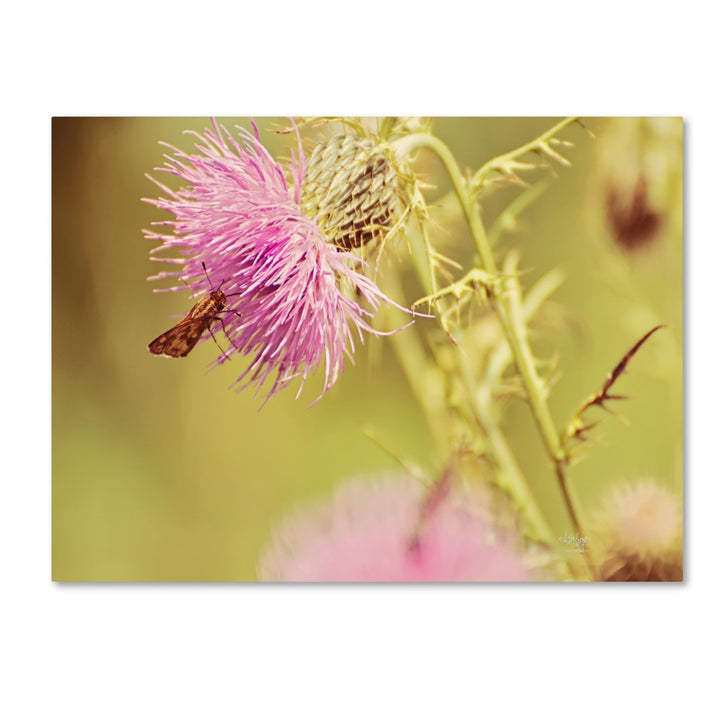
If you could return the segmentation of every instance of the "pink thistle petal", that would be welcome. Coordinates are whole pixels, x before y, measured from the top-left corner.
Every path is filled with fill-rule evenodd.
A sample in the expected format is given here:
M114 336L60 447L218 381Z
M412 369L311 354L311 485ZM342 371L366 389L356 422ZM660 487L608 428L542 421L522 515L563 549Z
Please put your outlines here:
M251 362L234 384L239 390L254 383L260 389L274 375L267 399L296 378L300 378L300 392L308 376L324 364L324 383L321 397L334 384L344 367L344 356L354 356L353 331L362 341L364 333L383 335L369 324L373 312L382 304L395 304L370 280L351 266L362 266L362 260L327 243L317 225L301 211L300 196L306 160L298 137L298 149L287 169L294 186L289 189L284 170L260 143L257 127L253 124L254 134L239 128L240 142L213 120L213 129L206 129L202 135L192 132L198 153L190 154L169 145L165 165L155 170L171 173L188 184L176 192L150 177L167 196L146 201L174 215L175 219L153 224L173 228L174 235L145 229L145 237L161 243L152 253L151 260L183 265L182 272L160 273L152 278L180 277L197 297L221 286L229 302L222 316L231 346L214 361L218 366L236 352L251 356ZM343 295L339 287L344 283L357 290L370 309ZM155 254L167 248L176 248L182 258L164 258ZM203 265L205 263L212 287L208 287ZM170 290L184 290L181 284Z

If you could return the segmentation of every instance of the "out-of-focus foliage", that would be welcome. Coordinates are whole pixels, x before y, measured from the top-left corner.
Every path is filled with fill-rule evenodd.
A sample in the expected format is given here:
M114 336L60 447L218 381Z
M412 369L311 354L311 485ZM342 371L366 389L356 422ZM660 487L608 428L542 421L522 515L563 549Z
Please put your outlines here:
M203 130L206 119L59 119L53 121L53 572L54 580L251 580L271 526L294 504L324 495L347 477L397 469L396 462L361 431L368 426L393 451L431 472L439 468L422 415L387 342L373 338L326 397L310 410L306 407L320 379L298 400L287 390L259 411L260 399L226 390L245 366L235 361L206 374L218 348L207 342L181 361L150 356L146 344L192 305L182 293L154 294L145 278L157 271L140 230L163 215L139 198L156 195L156 187L143 176L163 161L158 139L190 149L193 139L181 134L184 129ZM631 424L627 426L607 416L593 433L604 442L570 471L581 502L590 506L610 482L649 475L678 492L682 484L682 124L680 119L629 119L585 119L594 139L575 126L563 135L576 143L566 154L573 167L559 167L547 190L522 214L516 231L502 235L496 248L500 258L512 247L520 249L525 289L551 268L561 268L567 279L538 315L530 338L537 357L557 356L561 376L549 402L557 426L561 428L634 342L655 324L669 324L642 349L616 390L633 398L619 409ZM469 171L540 134L555 121L545 118L451 118L435 120L434 129ZM569 529L560 496L527 408L517 401L509 404L504 427L522 468L552 526L561 535ZM438 245L457 258L470 257L473 249L461 220L441 208L436 211ZM522 188L509 186L483 199L483 217L487 226ZM257 119L263 141L276 156L289 153L289 136L268 133L275 119ZM417 169L436 188L430 196L440 198L450 188L436 162L421 159ZM652 237L634 247L618 240L618 227L624 239L635 228Z

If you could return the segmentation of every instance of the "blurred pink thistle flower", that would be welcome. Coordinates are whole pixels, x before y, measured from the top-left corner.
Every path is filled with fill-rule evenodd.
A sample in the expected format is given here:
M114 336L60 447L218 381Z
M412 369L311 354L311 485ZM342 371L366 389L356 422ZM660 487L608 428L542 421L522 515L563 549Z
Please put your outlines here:
M267 399L298 377L302 378L298 396L309 374L324 363L325 375L322 395L334 384L344 367L344 354L352 360L354 349L352 327L363 341L363 332L381 335L367 320L382 303L394 303L370 280L355 269L363 263L357 256L327 243L316 223L302 212L300 203L305 160L299 137L297 157L294 152L287 168L293 184L289 188L283 168L261 144L256 125L254 135L240 128L241 143L213 120L213 130L206 129L203 136L193 132L199 153L189 154L166 144L173 151L159 171L171 173L188 184L175 192L148 175L169 197L145 200L173 214L177 218L152 224L173 228L172 235L145 229L146 237L161 243L152 254L171 247L179 252L181 258L151 257L155 260L183 266L180 271L158 273L152 280L178 276L190 286L195 297L220 286L230 302L222 320L231 343L226 353L215 360L220 365L235 352L252 356L250 364L234 384L240 388L255 383L259 388L276 372ZM354 290L367 304L369 310L340 292L341 284ZM204 262L213 287L209 287L202 263ZM183 284L165 290L184 290Z
M354 481L342 486L330 501L294 514L276 528L271 542L262 555L259 564L259 580L266 581L426 582L431 581L528 581L534 579L508 537L489 522L486 498L478 492L453 490L430 505L423 502L424 487L414 480L386 478L369 483Z

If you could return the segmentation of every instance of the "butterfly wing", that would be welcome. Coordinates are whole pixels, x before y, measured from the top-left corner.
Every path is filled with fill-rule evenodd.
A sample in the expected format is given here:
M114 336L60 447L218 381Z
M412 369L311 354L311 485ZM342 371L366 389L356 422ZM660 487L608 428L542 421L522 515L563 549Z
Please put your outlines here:
M207 323L205 319L193 319L188 316L184 320L151 342L148 347L150 352L157 355L165 355L171 357L186 357L195 346L205 330Z

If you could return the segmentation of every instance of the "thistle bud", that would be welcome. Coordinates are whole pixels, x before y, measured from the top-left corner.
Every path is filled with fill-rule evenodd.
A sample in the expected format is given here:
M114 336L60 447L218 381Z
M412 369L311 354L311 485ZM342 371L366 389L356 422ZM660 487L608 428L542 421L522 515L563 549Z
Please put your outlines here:
M608 581L681 581L683 577L682 550L682 513L679 500L673 492L648 477L629 485L618 485L609 490L603 501L593 514L592 525L600 546L604 549L604 557L600 570L601 579Z
M308 161L307 172L303 185L302 206L306 215L314 220L329 242L345 250L362 247L384 236L391 227L398 203L398 181L387 147L356 135L334 136L330 141L315 148Z
M606 222L612 238L621 250L629 252L651 247L665 236L682 237L682 118L616 118L610 121L597 146L599 172L604 194Z

